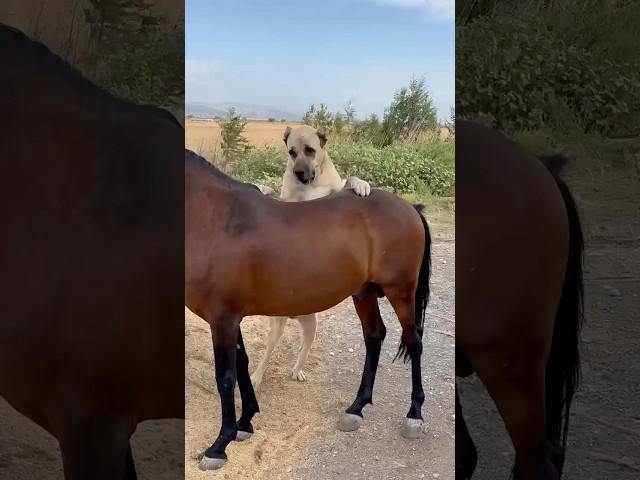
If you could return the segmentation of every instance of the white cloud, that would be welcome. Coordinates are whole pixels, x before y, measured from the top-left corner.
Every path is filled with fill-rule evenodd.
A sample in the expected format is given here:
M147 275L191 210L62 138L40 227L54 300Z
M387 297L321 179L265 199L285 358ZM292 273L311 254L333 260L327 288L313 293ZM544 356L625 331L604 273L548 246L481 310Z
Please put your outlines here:
M392 7L417 10L425 14L430 18L437 20L442 20L453 21L455 18L455 0L358 0L364 2L373 3L380 6Z

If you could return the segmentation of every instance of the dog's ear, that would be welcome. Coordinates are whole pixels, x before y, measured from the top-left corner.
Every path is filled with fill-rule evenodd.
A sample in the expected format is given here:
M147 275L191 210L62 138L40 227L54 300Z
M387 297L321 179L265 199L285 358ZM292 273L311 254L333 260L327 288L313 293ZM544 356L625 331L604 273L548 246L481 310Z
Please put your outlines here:
M320 140L320 145L323 149L327 141L327 137L326 128L324 127L319 127L317 130L317 134Z
M288 138L292 130L290 126L287 126L285 130L283 138L285 145L287 144Z

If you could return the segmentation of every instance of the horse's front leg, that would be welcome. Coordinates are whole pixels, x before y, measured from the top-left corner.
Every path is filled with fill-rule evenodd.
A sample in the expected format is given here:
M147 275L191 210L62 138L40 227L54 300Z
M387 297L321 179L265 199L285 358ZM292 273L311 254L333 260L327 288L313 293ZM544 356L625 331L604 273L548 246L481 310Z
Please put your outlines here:
M129 438L135 426L132 420L125 415L121 415L95 408L78 408L77 404L68 414L68 420L64 423L58 436L62 456L65 479L70 480L83 480L88 478L109 480L113 479L136 480L136 474L130 445ZM86 405L90 405L92 401L85 396Z
M236 314L223 314L215 316L210 323L214 348L214 356L217 388L219 393L221 402L222 424L218 437L215 441L206 451L199 465L200 469L205 470L217 469L223 466L227 459L225 451L228 444L236 438L237 430L234 397L234 392L237 374L236 370L237 342L239 333L240 315Z

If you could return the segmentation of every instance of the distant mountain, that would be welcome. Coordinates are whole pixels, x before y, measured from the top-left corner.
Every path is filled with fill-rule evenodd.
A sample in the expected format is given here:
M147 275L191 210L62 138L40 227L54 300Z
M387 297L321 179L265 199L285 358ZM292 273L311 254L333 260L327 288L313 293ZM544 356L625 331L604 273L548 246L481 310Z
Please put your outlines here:
M251 120L265 120L272 118L278 120L299 121L301 116L278 108L278 107L228 102L213 103L199 102L190 102L185 104L185 115L203 118L213 118L219 116L225 116L229 108L234 107L243 116Z

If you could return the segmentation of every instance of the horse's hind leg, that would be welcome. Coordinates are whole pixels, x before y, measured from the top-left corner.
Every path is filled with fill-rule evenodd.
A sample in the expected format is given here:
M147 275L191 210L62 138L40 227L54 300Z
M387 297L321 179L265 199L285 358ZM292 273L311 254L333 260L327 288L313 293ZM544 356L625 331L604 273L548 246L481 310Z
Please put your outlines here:
M257 389L261 382L269 360L275 347L282 335L287 321L287 317L270 317L270 330L267 338L266 347L262 360L257 368L251 376L251 382L254 388Z
M238 338L238 347L236 363L237 367L237 378L242 401L242 411L240 419L237 423L238 431L236 437L236 441L241 441L250 437L253 432L251 421L254 415L259 412L259 407L251 381L248 368L249 360L245 348L242 336L241 329L239 329Z
M372 393L382 344L387 332L381 317L375 292L370 292L366 297L362 298L353 297L354 304L362 325L366 349L366 357L360 386L355 400L342 417L339 426L342 431L353 431L358 429L362 422L362 410L367 404L372 403Z
M477 373L495 403L509 433L516 452L516 460L514 470L514 478L518 480L557 480L561 477L552 462L551 455L545 437L545 386L545 364L542 358L536 360L493 354L471 359Z
M236 381L236 360L238 345L240 316L236 314L217 315L210 323L214 348L215 372L217 387L221 402L222 424L218 437L215 441L206 451L199 465L200 469L205 470L217 469L223 466L227 459L225 451L228 444L237 437L237 428L234 398L234 393Z
M477 465L477 451L469 432L464 419L458 394L457 384L456 386L455 399L456 404L455 417L456 443L455 447L456 459L456 464L455 468L456 480L470 480Z
M292 375L293 379L301 381L305 381L306 377L302 369L307 358L312 344L315 339L317 328L317 314L313 314L297 317L302 330L302 338L303 342L296 362L293 368Z
M422 382L421 362L422 350L422 340L417 328L416 321L414 286L401 289L384 288L384 290L397 315L402 327L402 342L408 356L411 360L412 370L412 385L411 404L401 432L404 437L412 439L421 437L424 433L423 428L424 423L421 411L425 398Z

